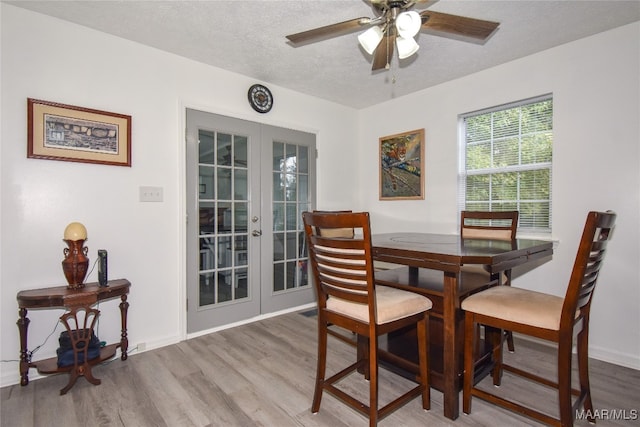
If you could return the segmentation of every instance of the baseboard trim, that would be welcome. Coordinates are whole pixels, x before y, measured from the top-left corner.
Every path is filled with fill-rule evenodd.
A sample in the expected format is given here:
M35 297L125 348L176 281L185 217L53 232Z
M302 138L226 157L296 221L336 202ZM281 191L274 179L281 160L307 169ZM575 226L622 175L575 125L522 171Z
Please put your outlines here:
M298 311L305 310L316 307L317 303L313 302L307 304L274 312L272 313L262 314L251 318L221 326L188 334L187 333L186 339L190 339L205 335L216 332L251 323L285 314Z
M636 370L640 370L640 357L637 355L631 355L614 351L603 347L589 346L589 357L593 359ZM556 347L551 342L520 334L514 333L514 335L519 339L526 340L550 347ZM575 344L574 346L574 354L575 352Z

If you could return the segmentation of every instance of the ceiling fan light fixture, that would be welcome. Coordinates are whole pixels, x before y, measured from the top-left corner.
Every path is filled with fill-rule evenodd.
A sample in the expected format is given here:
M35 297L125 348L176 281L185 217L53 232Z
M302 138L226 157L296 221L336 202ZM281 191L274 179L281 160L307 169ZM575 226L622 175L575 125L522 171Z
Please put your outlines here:
M362 47L369 55L373 54L383 37L383 32L380 26L373 26L363 33L358 36L359 43Z
M422 20L418 12L414 11L407 11L399 14L396 19L395 23L398 33L398 35L404 38L413 38L419 31L422 24Z
M396 43L398 51L398 55L399 59L404 59L409 57L416 53L419 49L418 43L411 37L406 38L402 36L398 36L396 39Z

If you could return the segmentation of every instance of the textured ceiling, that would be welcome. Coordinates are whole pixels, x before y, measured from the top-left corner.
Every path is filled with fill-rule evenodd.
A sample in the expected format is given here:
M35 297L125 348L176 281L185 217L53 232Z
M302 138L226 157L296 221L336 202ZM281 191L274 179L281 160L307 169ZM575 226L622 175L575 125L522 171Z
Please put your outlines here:
M481 0L441 0L430 7L431 10L499 22L501 26L485 44L475 44L422 32L417 38L420 48L418 54L400 63L394 58L391 69L371 72L371 59L358 45L356 32L297 47L288 44L285 35L354 18L375 16L369 3L363 0L229 1L138 1L134 0L114 1L4 1L20 7L72 22L253 78L355 108L366 107L578 39L640 20L640 0L569 1L517 0L503 1Z

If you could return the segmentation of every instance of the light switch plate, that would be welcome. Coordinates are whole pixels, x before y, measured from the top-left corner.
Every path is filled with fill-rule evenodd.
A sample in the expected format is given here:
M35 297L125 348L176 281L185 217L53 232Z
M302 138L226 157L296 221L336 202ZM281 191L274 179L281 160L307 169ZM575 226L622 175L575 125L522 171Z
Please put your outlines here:
M163 187L139 186L139 198L140 202L163 202Z

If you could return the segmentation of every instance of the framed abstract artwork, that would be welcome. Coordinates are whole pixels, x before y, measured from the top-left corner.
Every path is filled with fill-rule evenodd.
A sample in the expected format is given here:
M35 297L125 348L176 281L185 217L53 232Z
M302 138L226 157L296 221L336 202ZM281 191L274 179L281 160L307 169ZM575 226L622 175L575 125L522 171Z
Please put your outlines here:
M126 166L131 166L131 116L28 98L28 138L27 157L44 159Z
M424 128L394 135L379 138L380 168L379 172L380 182L379 188L380 200L419 200L424 199L424 180L423 176L425 144L424 137Z

